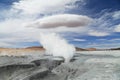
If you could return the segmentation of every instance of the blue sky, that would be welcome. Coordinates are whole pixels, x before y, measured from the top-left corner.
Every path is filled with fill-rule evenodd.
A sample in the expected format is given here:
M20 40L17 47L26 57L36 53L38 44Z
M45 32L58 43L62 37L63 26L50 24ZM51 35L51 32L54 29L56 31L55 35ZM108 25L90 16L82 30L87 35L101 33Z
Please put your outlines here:
M65 0L52 0L54 1L47 0L41 1L43 0L0 0L0 11L1 9L0 18L0 47L10 47L15 48L33 46L38 46L40 45L39 40L39 36L40 32L48 32L46 33L54 32L58 33L58 34L66 39L69 43L74 45L78 47L85 48L95 47L98 48L109 48L120 47L120 0ZM30 23L33 23L39 20L44 22L44 21L48 19L47 17L57 15L61 14L59 15L67 14L71 14L81 16L81 21L85 22L87 22L83 20L84 16L92 20L88 25L86 25L78 27L73 27L71 28L68 26L64 28L60 27L52 29L31 28L26 27L26 25L33 25ZM72 20L72 19L73 18L69 19Z

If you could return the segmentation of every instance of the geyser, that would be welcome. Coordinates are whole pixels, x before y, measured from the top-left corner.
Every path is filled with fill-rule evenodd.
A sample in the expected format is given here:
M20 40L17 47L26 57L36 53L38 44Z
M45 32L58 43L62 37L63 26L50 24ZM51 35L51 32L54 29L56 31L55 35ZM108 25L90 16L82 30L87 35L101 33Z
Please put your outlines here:
M65 62L69 62L70 60L73 56L75 52L75 47L73 45L69 44L68 43L65 39L61 37L57 34L55 33L41 33L40 36L40 42L46 50L46 53L53 56L63 57L65 60Z

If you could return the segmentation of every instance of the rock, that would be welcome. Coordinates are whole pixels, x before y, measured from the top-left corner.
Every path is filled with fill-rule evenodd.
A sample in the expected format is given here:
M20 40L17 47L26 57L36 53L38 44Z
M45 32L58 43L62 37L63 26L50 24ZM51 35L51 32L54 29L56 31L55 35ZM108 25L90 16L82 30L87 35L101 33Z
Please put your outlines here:
M62 60L58 60L46 59L42 59L38 60L35 60L30 63L33 63L37 66L45 67L51 70L59 65L64 61Z
M47 76L47 75L49 71L47 68L34 67L34 68L24 70L16 72L8 79L11 80L33 80L37 78L38 80L38 78L42 78L46 76Z
M0 69L5 68L5 69L16 68L30 68L35 66L36 65L31 63L29 64L18 64L6 65L1 66Z

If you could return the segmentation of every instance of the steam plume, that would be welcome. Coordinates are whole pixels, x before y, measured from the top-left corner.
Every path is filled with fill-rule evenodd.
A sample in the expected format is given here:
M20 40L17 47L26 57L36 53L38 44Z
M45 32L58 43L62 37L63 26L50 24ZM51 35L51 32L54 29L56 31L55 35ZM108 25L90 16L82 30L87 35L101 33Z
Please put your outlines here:
M68 42L57 34L55 33L51 33L47 34L41 33L40 36L40 42L46 50L46 53L54 56L59 56L64 58L65 60L65 62L69 62L72 57L73 57L75 50L74 46L69 44L68 43Z

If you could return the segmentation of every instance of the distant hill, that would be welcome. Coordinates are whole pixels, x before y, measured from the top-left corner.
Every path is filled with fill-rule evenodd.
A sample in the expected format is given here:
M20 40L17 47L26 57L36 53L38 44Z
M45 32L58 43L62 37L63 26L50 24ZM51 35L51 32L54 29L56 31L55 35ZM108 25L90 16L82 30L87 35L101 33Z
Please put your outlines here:
M13 50L11 51L16 50L19 51L17 50L28 51L32 51L30 50L35 51L44 51L45 49L41 46L31 46L33 47L20 48L0 48L0 51L6 51ZM107 49L103 49L89 48L85 48L87 49L83 48L75 47L76 49L76 51L98 51L111 50L120 50L120 48L115 48Z
M28 47L24 49L38 50L46 50L41 46L31 46L33 47ZM82 48L76 47L76 51L87 51L87 50Z
M98 49L94 48L88 48L85 50L90 51L96 51Z
M112 49L108 49L111 50L120 50L120 48L110 48Z
M25 49L38 50L46 50L41 46L31 46L33 47L29 47L25 48ZM86 49L76 47L76 50L79 51L86 51Z
M28 47L24 49L26 49L37 50L46 50L41 46L34 46L32 47Z
M81 48L77 47L76 46L76 51L86 51L86 49Z

